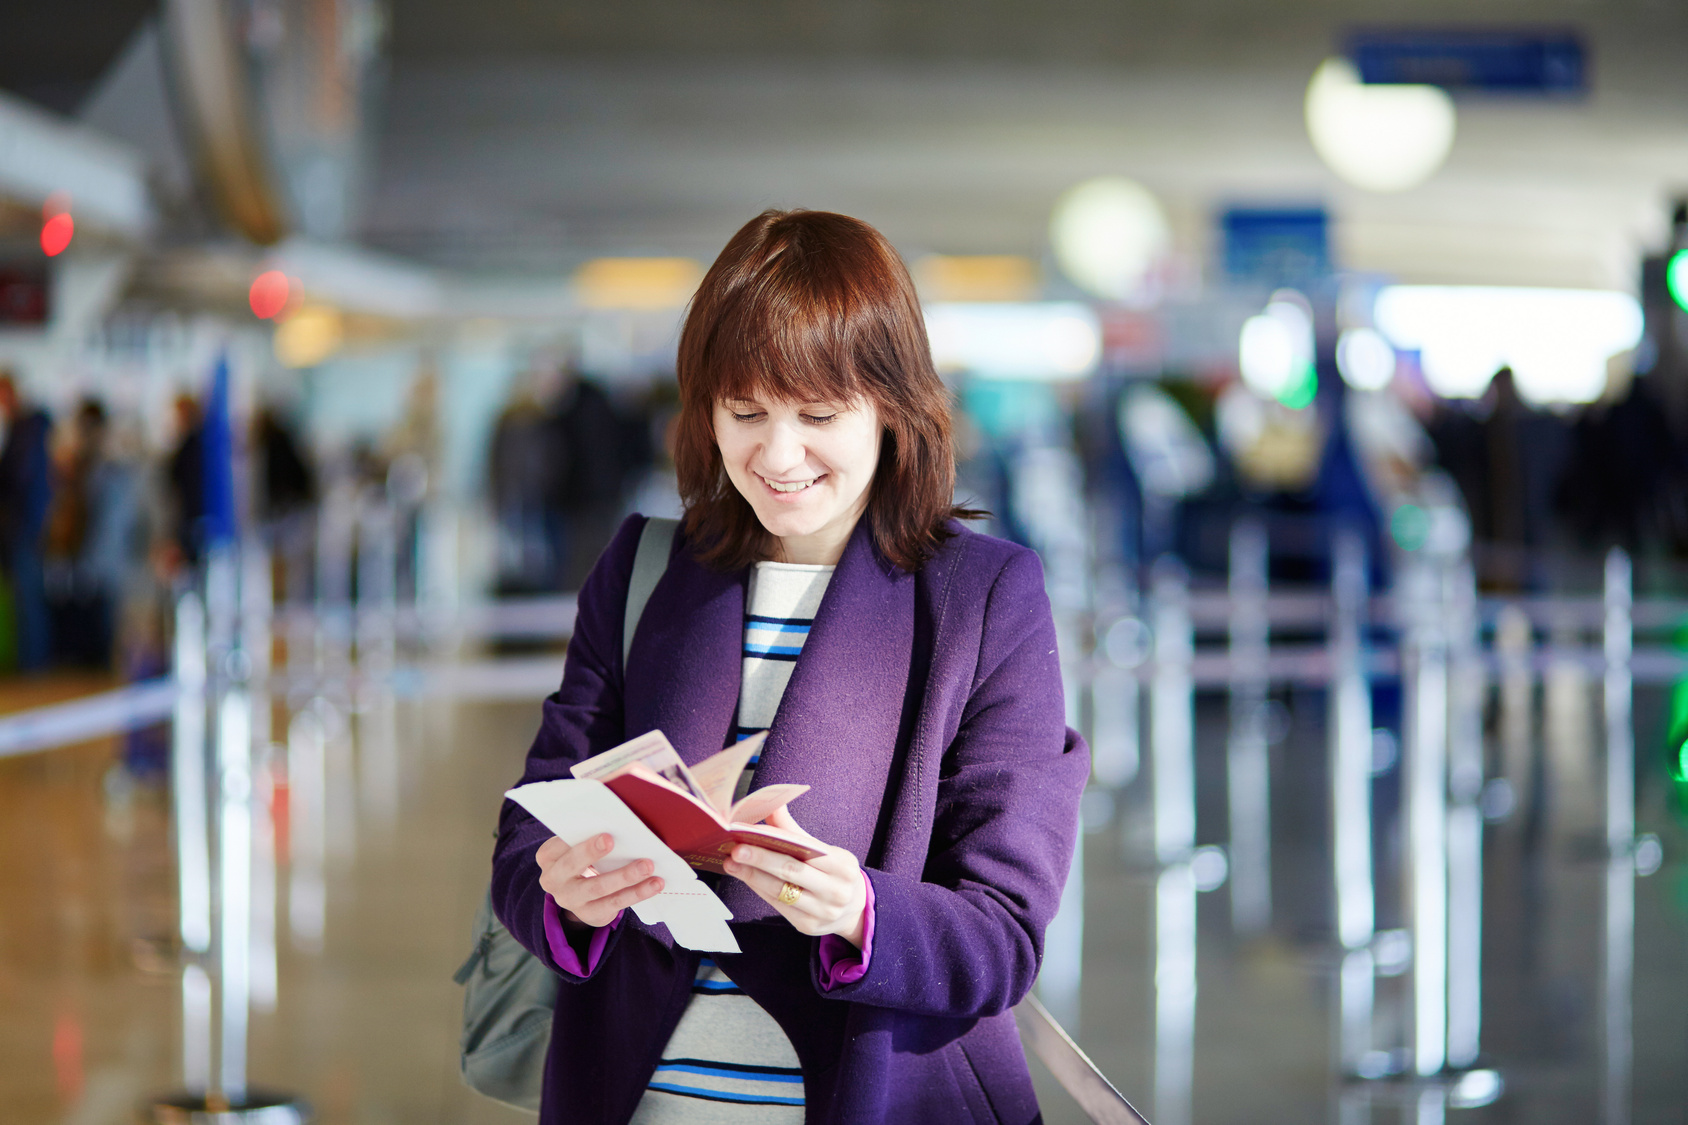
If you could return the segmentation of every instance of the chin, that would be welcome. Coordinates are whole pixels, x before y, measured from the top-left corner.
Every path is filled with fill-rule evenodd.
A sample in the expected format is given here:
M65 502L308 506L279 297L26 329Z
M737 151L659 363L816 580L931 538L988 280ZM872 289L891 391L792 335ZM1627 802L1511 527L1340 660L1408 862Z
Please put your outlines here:
M817 519L793 519L790 513L776 513L771 518L758 512L759 521L768 533L778 538L810 535L824 527L826 521Z

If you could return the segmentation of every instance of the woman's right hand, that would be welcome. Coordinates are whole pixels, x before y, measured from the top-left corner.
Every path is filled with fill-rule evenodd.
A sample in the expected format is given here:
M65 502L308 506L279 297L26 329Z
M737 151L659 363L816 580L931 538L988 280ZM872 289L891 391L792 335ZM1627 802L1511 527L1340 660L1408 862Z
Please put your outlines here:
M664 883L660 877L651 877L655 865L648 859L637 860L607 874L599 873L590 865L611 851L614 842L608 834L601 834L572 847L555 835L537 849L536 860L541 869L540 884L561 909L564 920L596 928L608 925L622 909L652 897L663 889Z

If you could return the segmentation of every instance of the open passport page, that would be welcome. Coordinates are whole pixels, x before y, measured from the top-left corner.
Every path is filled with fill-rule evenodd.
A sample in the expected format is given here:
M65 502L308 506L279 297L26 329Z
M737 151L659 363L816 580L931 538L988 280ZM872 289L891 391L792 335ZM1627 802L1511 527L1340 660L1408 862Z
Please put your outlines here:
M742 772L767 736L765 731L726 748L688 769L662 731L652 731L570 768L574 778L603 782L660 840L695 868L723 874L723 862L736 844L750 844L805 860L824 854L799 836L760 822L808 790L806 785L788 784L765 786L735 802L731 799Z
M742 841L807 860L822 853L808 843L768 825L756 823L807 790L803 785L768 786L734 803L730 799L743 768L760 747L763 734L739 743L688 770L664 735L654 731L572 767L575 778L530 783L507 791L506 796L526 809L557 836L573 846L603 831L613 838L612 850L592 865L597 872L610 872L639 859L650 859L665 890L631 908L643 923L666 925L677 944L705 952L740 952L728 923L732 913L693 868L722 872L722 861L735 843Z

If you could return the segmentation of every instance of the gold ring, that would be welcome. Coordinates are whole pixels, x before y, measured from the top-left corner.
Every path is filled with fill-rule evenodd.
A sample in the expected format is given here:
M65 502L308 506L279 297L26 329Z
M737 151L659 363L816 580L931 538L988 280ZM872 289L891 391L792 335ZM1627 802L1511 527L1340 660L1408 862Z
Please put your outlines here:
M777 897L779 902L788 906L796 906L803 892L801 888L789 882L784 882Z

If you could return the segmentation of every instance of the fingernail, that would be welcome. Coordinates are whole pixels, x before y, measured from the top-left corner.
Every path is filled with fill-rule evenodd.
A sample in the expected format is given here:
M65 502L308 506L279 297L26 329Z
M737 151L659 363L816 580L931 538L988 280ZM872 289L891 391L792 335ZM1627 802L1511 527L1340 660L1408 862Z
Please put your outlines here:
M602 834L597 841L597 847L600 852L607 852L612 846L612 838L607 834Z

